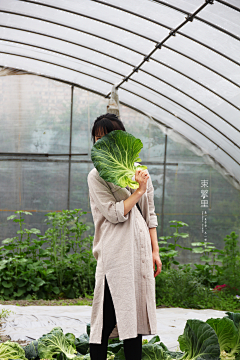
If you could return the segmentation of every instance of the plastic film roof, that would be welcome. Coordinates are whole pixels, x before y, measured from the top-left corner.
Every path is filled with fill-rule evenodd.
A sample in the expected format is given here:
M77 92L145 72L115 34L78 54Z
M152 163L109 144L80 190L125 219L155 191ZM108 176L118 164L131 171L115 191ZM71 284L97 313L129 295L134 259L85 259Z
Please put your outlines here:
M120 102L150 116L168 135L178 141L184 141L192 150L201 155L224 175L236 188L240 189L240 118L239 114L240 94L239 88L240 78L240 51L239 47L240 31L240 0L208 0L154 0L107 0L103 1L93 0L0 0L0 65L2 69L2 75L11 73L6 68L12 68L47 77L78 86L108 97L114 83L118 88Z

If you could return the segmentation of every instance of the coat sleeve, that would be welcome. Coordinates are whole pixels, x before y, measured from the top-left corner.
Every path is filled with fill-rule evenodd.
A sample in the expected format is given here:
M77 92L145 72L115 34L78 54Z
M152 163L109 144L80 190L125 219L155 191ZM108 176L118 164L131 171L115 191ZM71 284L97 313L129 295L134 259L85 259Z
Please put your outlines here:
M129 217L129 213L124 216L124 200L117 202L112 192L107 184L101 177L94 174L90 172L88 175L88 183L89 191L93 199L96 206L103 216L110 222L115 224L126 221Z
M158 222L157 217L155 212L154 197L154 189L153 187L151 178L149 173L149 176L147 190L147 194L149 209L149 221L148 226L149 228L153 228L158 226Z

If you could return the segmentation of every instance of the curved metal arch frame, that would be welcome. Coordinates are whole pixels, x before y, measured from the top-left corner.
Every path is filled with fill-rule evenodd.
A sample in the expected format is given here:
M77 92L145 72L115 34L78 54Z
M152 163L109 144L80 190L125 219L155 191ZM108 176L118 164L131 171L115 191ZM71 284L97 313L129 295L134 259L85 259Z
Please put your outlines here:
M118 72L110 69L101 65L95 63L88 60L83 59L76 56L71 55L66 53L55 50L40 46L17 41L12 40L4 39L0 37L0 41L3 41L15 43L32 47L39 49L45 50L51 52L61 55L78 60L84 62L85 62L94 66L99 67L107 71L123 77L125 76L125 75ZM0 52L1 53L2 53L1 49ZM41 59L38 60L41 61Z
M176 104L200 119L211 127L212 127L236 146L240 148L236 143L219 130L216 127L209 123L200 116L185 106L170 98L164 94L136 80L131 78L130 80L142 86L147 88L152 91L166 98L170 101ZM186 93L156 76L154 76L156 78L179 91L185 95L191 98L198 103L206 108L220 118L230 126L234 128L235 130L239 131L236 127L220 115L215 112L211 109L194 98ZM112 72L120 76L125 76L121 74L116 72L97 64L78 58L74 56L68 56L79 60L83 62L89 63L101 68L110 72ZM31 46L42 49L48 51L67 56L66 54L54 50L41 47L16 41L18 43L29 46ZM153 75L144 70L140 69L140 71L141 71L149 75L149 76L153 76ZM54 63L53 62L54 65L61 66L60 64ZM39 62L42 59L38 59ZM70 68L74 71L76 71L74 69ZM10 54L15 55L15 54L10 53ZM25 57L29 58L28 56ZM2 40L1 37L0 40ZM10 40L5 40L8 41Z
M240 12L240 8L237 7L233 5L226 2L227 1L219 0L215 0L215 1L220 3L233 9Z
M96 49L89 47L85 45L61 38L55 36L42 33L31 30L31 31L26 29L14 27L13 26L1 25L0 23L0 27L2 27L12 29L19 31L22 31L47 37L65 42L88 49L114 59L118 61L126 64L130 66L135 67L135 64L132 64L128 62L108 54ZM196 63L212 72L221 77L227 81L231 83L237 87L240 87L240 85L227 77L206 65L195 59L181 52L164 44L162 46L166 48L171 51L175 52L182 56L187 58L195 63ZM132 49L123 45L110 40L104 39L106 38L98 37L105 41L108 41L118 46L123 47L140 55L145 56L145 54L138 51ZM151 57L151 59L161 64L162 65L166 66L165 63L161 62L153 57ZM170 68L174 71L178 71L177 70L168 66ZM195 79L191 78L188 78L191 80L195 82ZM98 36L94 34L89 35L99 37ZM186 76L183 72L181 75ZM78 31L81 31L85 33L85 32L81 30ZM208 90L211 91L211 89Z
M240 40L240 37L224 29L219 26L212 23L204 19L197 16L196 16L193 18L204 23L218 30L219 31L224 33L236 39L236 40ZM173 5L169 4L164 1L158 0L153 0L154 2L168 7L184 14L189 16L193 15L186 11ZM91 0L97 2L100 0ZM23 1L25 0L21 0Z
M177 116L167 109L152 101L142 96L122 87L123 90L128 92L132 94L149 102L165 111L175 117L176 117L185 123L192 128L197 132L198 132L205 137L211 142L214 144L225 153L234 161L238 164L240 165L240 163L219 145L214 141L211 139L206 135L197 129L192 125L178 116ZM78 70L72 69L71 68L50 62L49 61L41 60L23 55L15 55L11 53L2 52L9 55L10 55L23 57L38 61L47 63L52 65L57 66L68 69L68 70L75 71L79 73L83 74L96 79L102 81L106 83L111 84L110 82L89 74L83 72ZM48 78L50 77L46 76L44 76ZM34 74L37 75L39 74Z
M2 27L19 31L27 32L38 35L51 38L57 40L61 41L78 46L85 48L92 51L111 58L127 65L134 67L135 65L128 62L122 59L120 59L118 58L103 52L103 51L98 50L82 44L74 42L70 40L65 39L51 35L46 34L35 31L30 31L26 29L19 28L0 24L0 28ZM227 78L225 79L229 81L230 82L232 82L232 80ZM233 82L234 85L238 86L239 85ZM7 40L6 38L6 41L10 41L12 40ZM145 55L141 53L140 53L140 55ZM222 75L220 74L219 74L220 76Z
M132 11L122 8L119 6L112 4L104 2L106 1L98 0L91 0L91 1L102 4L109 7L128 13L146 20L156 24L160 25L160 23L152 19L150 19L142 15L136 13ZM204 19L197 16L195 16L194 19L198 20L228 35L236 39L236 40L240 40L240 37L210 22ZM191 17L192 14L182 9L175 6L159 0L154 0L152 1L165 6L182 13L190 17ZM33 1L25 0L21 0L19 1L31 2Z
M239 108L229 101L223 97L207 87L196 81L196 80L173 68L170 68L174 71L178 72L183 76L187 77L191 80L195 82L199 85L204 87L208 90L221 98L232 106L239 110ZM121 45L115 42L94 34L75 28L71 27L68 26L68 28L81 32L97 37L98 37L109 42L111 42L119 46L123 46L123 47L140 54L142 55L142 54L123 45ZM146 57L150 57L149 55L145 56L143 55L144 56L144 60L137 66L133 69L129 75L125 76L125 77L117 86L117 88L130 78L134 72L137 72L141 65L146 61ZM55 24L59 26L66 27L65 25L58 23L35 17L34 18L34 19L38 19L37 20L49 22ZM168 66L163 63L162 63L158 60L151 57L152 60L156 61L165 66ZM13 14L12 12L0 10L0 12L5 12ZM23 16L21 13L21 16L33 18L27 15L23 14ZM110 95L110 91L106 96L107 97L111 96ZM14 13L14 15L18 15L20 14Z
M218 132L224 137L234 144L234 145L240 149L240 146L228 137L224 133L219 130L213 125L208 122L203 118L185 106L181 104L160 92L150 87L135 80L131 79L130 80L135 82L142 86L143 86L156 93L164 97L173 102L179 106L186 110L201 120ZM226 120L225 120L228 125L232 126L235 130L239 131L238 129ZM148 99L147 101L149 101Z
M175 52L184 57L185 57L194 62L205 68L221 77L227 81L231 83L237 87L240 87L240 84L239 84L228 78L224 75L218 72L212 68L191 57L190 56L183 53L178 50L174 49L169 46L164 44L163 46L169 50ZM152 57L151 59L155 60L157 60Z
M98 64L70 55L51 49L46 48L35 45L30 44L17 41L9 40L0 38L0 41L4 41L16 43L33 47L52 52L72 58L91 64L118 75L124 77L124 75L115 71L109 69ZM199 104L220 118L230 126L234 128L235 130L239 131L236 127L223 117L190 95L179 89L173 85L164 80L159 77L148 72L146 70L140 69L140 71L161 81L165 83L169 86L182 93L186 96L192 99ZM206 122L203 118L196 114L192 111L188 109L183 105L154 89L136 80L131 78L130 80L139 84L151 90L175 103L186 110L191 113L205 122ZM232 140L228 138L229 141L233 142L234 145L238 146ZM216 127L215 129L221 133ZM210 126L212 125L208 123ZM40 58L39 61L41 61Z
M130 66L135 67L135 64L132 64L122 59L120 59L102 51L92 48L88 46L65 39L51 35L46 34L34 31L10 26L0 24L0 27L11 29L19 31L27 32L38 35L48 37L54 39L85 48L92 51L103 55L111 58L125 64ZM240 87L240 84L239 84L228 78L224 75L195 59L183 53L182 53L178 50L174 49L164 44L162 45L169 50L177 53L182 56L187 58L195 63L196 63L212 72L221 77L227 81L231 83L237 87ZM158 60L153 57L150 58L158 63L160 61ZM145 55L141 53L140 53L139 54L143 56ZM160 63L165 66L165 64L161 62ZM4 39L7 41L12 41L10 40ZM120 44L119 46L124 46ZM134 52L135 51L131 49L131 51L133 51ZM5 40L3 39L1 38L1 40ZM184 76L186 75L182 73ZM174 67L173 70L175 71ZM139 70L143 71L142 69Z
M42 6L53 8L57 10L63 11L80 16L103 23L133 34L140 37L153 42L158 43L157 40L152 39L140 34L128 29L106 21L86 15L73 11L59 7L41 3L35 2L33 2L29 0L19 0L17 1L21 1L39 5ZM193 38L188 35L181 32L177 29L173 32L179 34L203 46L216 53L237 64L238 65L240 65L238 62L222 53L219 51ZM28 17L42 21L44 21L62 26L63 26L74 29L79 31L79 29L74 28L58 23L41 18L24 14L17 13L9 11L1 10L1 12L14 14L15 15L21 16ZM171 31L171 27L164 24L158 23L160 27L161 26ZM211 0L206 0L206 2L201 6L199 11L203 8L208 5L208 1L210 1ZM188 19L183 22L187 22L191 20Z
M15 29L21 31L26 31L44 36L49 36L47 37L53 38L71 43L76 45L81 46L100 53L107 56L111 57L117 60L132 66L134 67L134 65L130 64L125 61L119 59L107 54L89 47L85 46L81 44L75 43L69 40L66 40L45 34L37 32L31 30L31 31L10 26L4 25L0 25L0 27L3 27ZM232 80L223 75L212 68L189 56L180 52L180 51L170 47L164 44L161 45L166 48L168 48L167 49L177 53L204 67L222 77L236 86L240 86ZM139 52L129 48L124 45L111 41L101 37L103 40L111 42L118 45L119 46L124 47L132 51L140 54L144 56L144 53ZM89 35L96 36L95 34L91 34ZM94 1L98 1L96 0L91 0ZM83 32L85 31L80 30ZM43 20L46 21L48 20Z
M237 106L216 92L205 85L194 79L178 70L160 61L153 58L150 59L154 61L155 61L168 68L176 72L192 81L199 85L220 98L225 101L230 105L237 109L238 110L240 110ZM143 71L142 69L139 70Z
M190 124L185 120L178 116L177 116L170 111L156 103L148 99L127 89L123 88L122 89L137 96L138 97L142 98L144 100L148 101L148 102L153 104L153 105L158 107L167 112L176 118L176 117L199 133L209 140L211 142L214 144L225 153L234 161L239 165L240 165L240 162L239 162L232 156L219 145L214 141L211 139L206 135L197 129L192 125Z
M82 86L76 83L74 83L64 80L44 75L39 75L35 73L28 73L32 75L38 76L56 81L85 90L96 94L100 96L105 97L104 93L103 93L99 91L93 90L87 87ZM187 136L175 130L171 127L162 122L158 119L154 117L151 116L151 119L155 122L165 127L165 128L173 130L174 132L178 134L194 147L202 151L201 147L188 138ZM213 162L217 164L220 168L224 170L233 181L237 183L240 188L240 182L238 179L228 172L226 168L210 154L207 154L208 157L212 159ZM140 113L145 116L149 117L145 112L137 108L122 101L120 101L121 104L136 111L136 112ZM175 163L173 164L169 164L171 165L175 165Z

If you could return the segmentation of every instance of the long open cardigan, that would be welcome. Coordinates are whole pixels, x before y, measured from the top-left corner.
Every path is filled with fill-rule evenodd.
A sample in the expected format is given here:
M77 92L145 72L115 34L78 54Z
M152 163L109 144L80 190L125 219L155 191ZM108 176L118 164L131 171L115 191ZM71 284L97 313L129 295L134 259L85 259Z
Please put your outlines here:
M124 217L124 201L135 191L129 188L122 188L111 183L105 181L99 176L98 172L94 167L88 175L88 181L90 202L95 228L95 232L93 244L93 254L97 262L95 277L95 286L91 317L90 343L101 343L103 320L103 303L105 280L105 274L109 286L116 314L117 323L109 338L117 337L121 340L135 337L139 334L148 335L157 333L157 328L155 294L155 282L153 266L151 241L149 228L157 227L158 223L154 205L154 190L150 177L147 183L147 191L143 194L138 203L142 212L142 216L136 205Z

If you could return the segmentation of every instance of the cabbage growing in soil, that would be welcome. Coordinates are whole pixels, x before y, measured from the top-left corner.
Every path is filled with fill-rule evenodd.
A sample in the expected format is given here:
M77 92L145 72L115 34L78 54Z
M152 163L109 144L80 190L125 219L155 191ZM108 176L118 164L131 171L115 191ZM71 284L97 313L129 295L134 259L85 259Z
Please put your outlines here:
M91 151L91 158L95 167L99 173L100 176L105 180L123 188L127 186L133 189L137 189L140 184L132 179L137 169L145 170L148 167L134 163L141 162L139 154L143 146L142 141L127 132L120 130L115 130L105 135L94 144Z

